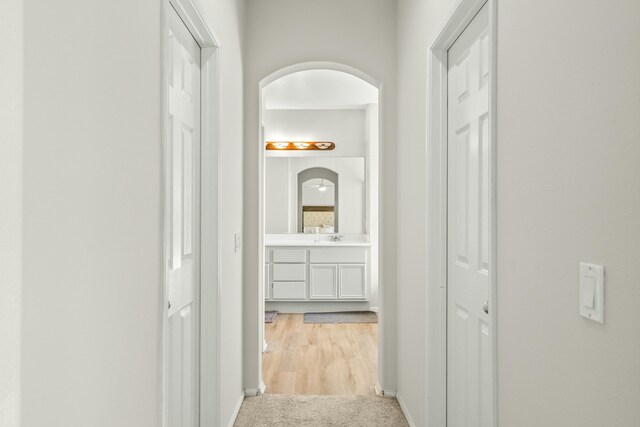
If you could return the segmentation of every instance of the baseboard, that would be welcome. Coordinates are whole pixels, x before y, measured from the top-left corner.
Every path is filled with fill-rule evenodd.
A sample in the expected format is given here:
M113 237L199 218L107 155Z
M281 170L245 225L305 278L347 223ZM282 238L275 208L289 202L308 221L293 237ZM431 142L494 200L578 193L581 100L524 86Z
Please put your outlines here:
M378 397L383 397L384 395L384 393L382 389L379 384L376 383L375 388L375 392Z
M244 393L243 395L242 393L239 397L233 412L230 420L227 426L229 427L233 427L237 418L238 415L241 407L245 397Z
M255 396L259 396L263 395L266 389L266 387L263 381L261 381L260 386L259 388L247 388L243 391L245 391L245 396L250 397Z
M307 301L303 302L289 301L265 301L265 310L277 310L281 313L295 313L299 314L309 312L325 312L348 311L365 311L370 310L369 301L358 301L342 300L340 301Z
M370 305L369 310L376 313L379 313L379 307L375 306L371 306Z
M396 393L396 398L403 413L410 427L415 427L416 425L413 421L410 414L407 409L405 404L400 394Z
M384 397L395 398L397 397L397 392L394 390L382 390L382 393Z
M375 384L375 392L377 396L382 397L386 397L395 398L397 394L395 390L384 390L379 384Z

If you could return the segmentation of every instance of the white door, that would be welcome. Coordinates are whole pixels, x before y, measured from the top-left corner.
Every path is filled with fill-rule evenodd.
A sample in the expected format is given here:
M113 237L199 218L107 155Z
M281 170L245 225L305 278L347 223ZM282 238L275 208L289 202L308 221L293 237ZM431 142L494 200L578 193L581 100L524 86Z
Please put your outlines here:
M199 279L200 146L200 48L174 10L168 7L168 56L168 106L167 177L165 193L169 200L168 230L170 243L167 263L168 331L167 375L168 427L189 427L199 425L199 296L200 292Z
M489 181L489 57L488 9L485 5L448 51L448 209L447 378L447 426L452 427L492 426L492 398L491 329L488 317L490 252L489 226L490 222L489 193L491 187Z

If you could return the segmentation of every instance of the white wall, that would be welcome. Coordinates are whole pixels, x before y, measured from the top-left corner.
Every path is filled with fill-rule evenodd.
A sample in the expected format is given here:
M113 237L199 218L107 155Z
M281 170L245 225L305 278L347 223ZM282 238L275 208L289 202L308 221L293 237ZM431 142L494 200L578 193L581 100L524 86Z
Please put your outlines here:
M22 254L22 211L23 101L23 9L21 0L3 1L0 16L0 67L2 74L0 81L0 234L0 407L0 425L7 427L18 427L20 423L20 382L21 314Z
M366 156L365 149L365 110L351 109L342 110L264 110L263 118L265 141L330 141L336 144L335 149L328 153L332 156L353 156L362 157ZM281 154L275 151L267 153L269 155ZM317 153L309 152L301 152L310 155L317 155Z
M607 2L570 0L560 3L548 0L540 2L502 2L499 9L498 94L498 236L499 418L503 425L539 425L622 426L640 425L640 312L637 306L640 296L638 260L640 253L640 146L637 139L640 132L640 2L633 0ZM578 316L578 263L582 261L600 263L606 266L606 307L604 327ZM535 67L524 65L535 57Z
M23 426L160 426L161 404L161 109L161 1L118 2L63 0L54 2L25 0L25 46L24 253L22 408ZM241 256L233 251L233 232L241 230L242 218L242 78L240 42L242 12L231 0L200 0L221 41L223 171L222 214L222 361L222 416L225 426L241 392Z
M499 426L628 426L640 424L640 336L638 332L640 291L637 261L640 251L640 147L637 143L640 132L640 73L640 2L624 0L613 3L592 1L516 1L499 1L498 32L498 326ZM398 389L416 425L424 425L424 288L424 188L414 183L424 181L426 97L426 52L457 0L400 0L398 16L398 305ZM578 317L578 263L582 261L601 263L606 266L606 307L604 327Z
M296 208L292 206L292 200L293 198L289 163L292 158L286 157L274 157L265 159L265 233L271 234L278 233L295 233L297 218L294 223L294 219L292 213Z
M365 162L365 180L368 184L366 197L365 230L369 235L369 240L372 244L370 251L370 298L371 306L374 310L379 309L379 238L379 151L379 111L378 104L368 104L366 111L366 146L367 158Z
M382 329L385 341L384 376L380 381L386 389L395 389L395 336L396 332L395 311L395 192L395 73L395 3L387 0L327 0L320 2L313 0L247 0L247 27L245 81L245 191L244 256L245 313L244 342L244 383L247 388L258 387L259 349L262 344L259 334L260 328L258 290L258 273L261 261L258 257L258 204L259 198L258 175L261 144L258 139L258 89L260 80L285 67L311 61L331 61L355 67L380 82L382 86L382 103L380 107L383 116L381 142L383 163L381 170L381 204L383 208L380 258L385 261L381 286L384 290L383 303L388 309L384 315Z

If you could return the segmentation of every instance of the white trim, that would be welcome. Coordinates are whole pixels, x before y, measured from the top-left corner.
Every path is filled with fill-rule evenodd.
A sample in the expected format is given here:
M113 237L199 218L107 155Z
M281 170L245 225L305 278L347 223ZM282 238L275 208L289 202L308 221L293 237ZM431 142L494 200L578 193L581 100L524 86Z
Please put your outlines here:
M396 398L397 396L397 391L395 390L382 390L382 395L383 397L392 398Z
M376 395L380 397L384 397L395 398L397 394L396 390L383 390L379 383L376 383L375 387L374 388Z
M415 427L416 425L411 416L411 415L406 406L403 399L400 394L396 394L396 398L404 416L406 420L410 427Z
M245 398L246 397L244 393L241 393L234 408L234 410L228 424L227 423L227 427L233 427L238 416L240 410Z
M245 389L245 396L260 396L265 394L266 387L265 383L261 380L260 383L260 387L258 388L249 388Z
M262 148L263 138L262 118L263 108L263 90L267 85L284 76L302 71L319 69L341 71L357 77L367 82L378 89L378 160L379 164L378 185L378 278L379 282L378 291L378 298L380 302L379 312L378 347L378 381L384 383L385 361L384 353L386 328L385 329L384 315L387 310L391 312L392 308L387 308L384 296L384 262L380 261L385 259L384 247L384 235L381 230L384 223L384 213L383 209L385 197L384 188L382 184L385 177L380 161L383 157L384 137L384 85L369 75L353 67L340 63L319 61L317 62L307 62L288 66L276 71L259 81L258 96L258 147L258 163L259 167L258 174L258 263L256 267L258 272L258 322L259 333L256 349L262 349L264 329L264 252L264 225L265 221L264 192L264 162L265 156ZM258 361L258 381L262 384L262 350L257 353ZM396 331L389 331L389 336L395 336Z
M205 18L200 11L202 10L199 4L198 0L167 0L174 8L202 49L211 48L220 48L219 40L212 28L208 23L208 19Z
M427 167L427 202L426 223L427 227L426 250L427 257L426 268L427 288L425 306L428 314L426 318L426 390L425 415L426 425L430 427L445 427L447 396L446 385L447 335L447 244L447 51L485 3L489 8L489 26L491 50L489 104L491 118L490 137L490 168L492 221L490 225L491 266L490 279L490 319L492 324L493 394L494 410L493 425L497 427L497 337L496 230L496 168L497 78L497 0L459 0L428 52L427 137L426 163Z
M201 49L201 165L200 252L200 426L220 426L220 385L219 381L220 365L220 317L221 251L219 201L221 190L220 164L221 142L221 90L219 64L219 41L206 18L200 13L201 9L195 0L164 0L162 15L162 90L163 156L165 151L167 136L166 118L168 109L167 78L167 43L168 25L166 15L169 7L173 7L181 18ZM166 310L167 298L164 276L165 259L169 243L167 229L163 229L163 298L161 310L162 318L162 425L167 426L167 365L166 348L168 341ZM166 225L167 205L168 201L164 191L167 166L163 161L162 181L163 185L163 217Z
M375 306L371 306L370 308L369 306L369 311L371 311L377 313L379 312L379 307Z

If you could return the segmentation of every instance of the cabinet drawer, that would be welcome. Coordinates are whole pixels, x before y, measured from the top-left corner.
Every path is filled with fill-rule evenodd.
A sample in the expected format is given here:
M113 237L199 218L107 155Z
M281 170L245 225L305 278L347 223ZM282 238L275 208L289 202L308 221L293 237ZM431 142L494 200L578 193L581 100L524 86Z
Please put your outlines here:
M274 263L306 263L307 257L307 250L272 250L272 259Z
M273 282L272 297L273 300L302 299L306 299L306 282Z
M367 250L345 250L335 249L333 250L310 250L310 263L367 263Z
M306 264L272 264L273 278L274 281L306 281Z

